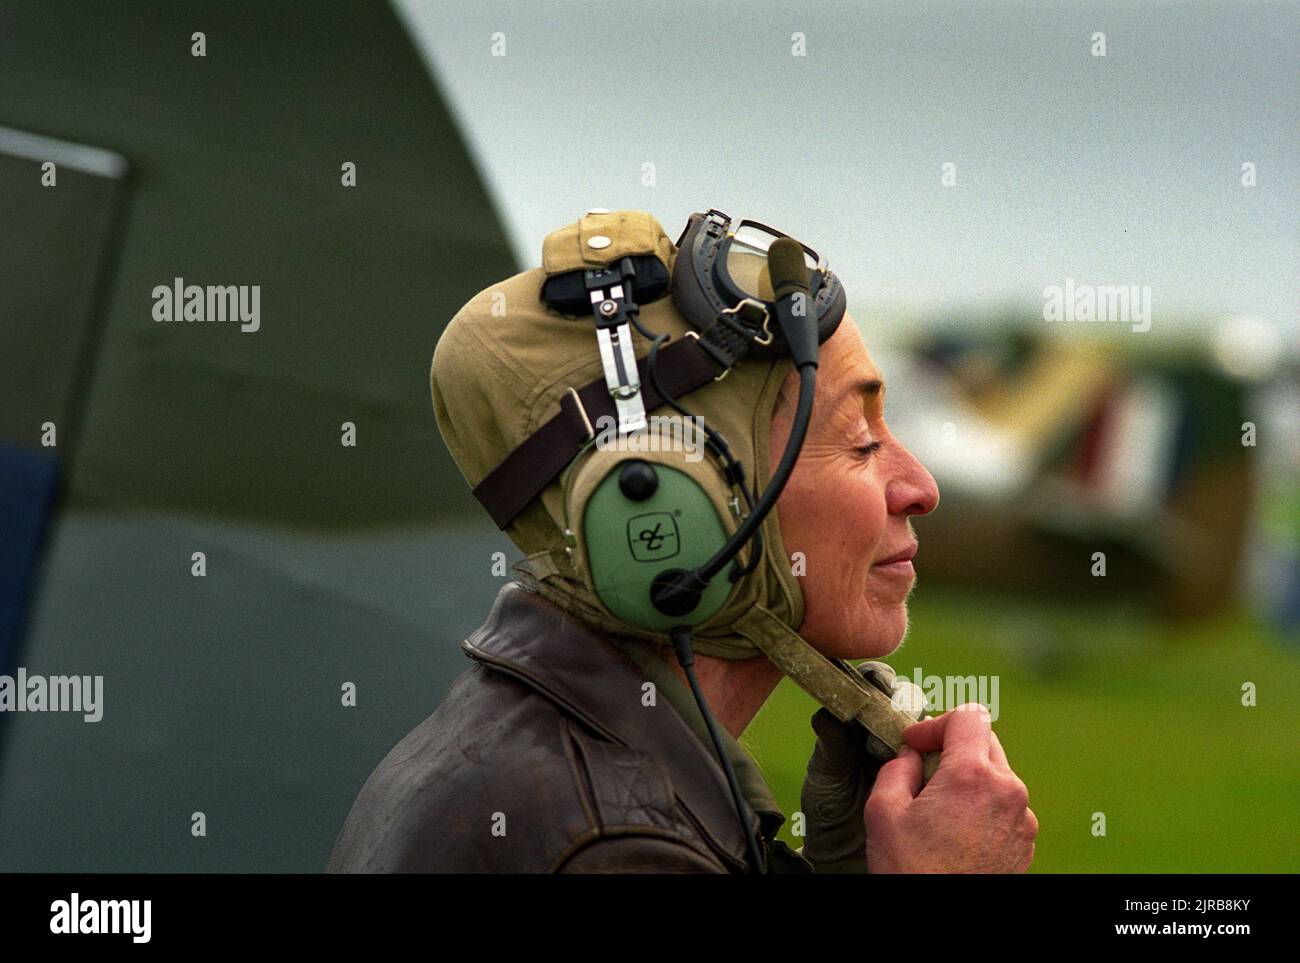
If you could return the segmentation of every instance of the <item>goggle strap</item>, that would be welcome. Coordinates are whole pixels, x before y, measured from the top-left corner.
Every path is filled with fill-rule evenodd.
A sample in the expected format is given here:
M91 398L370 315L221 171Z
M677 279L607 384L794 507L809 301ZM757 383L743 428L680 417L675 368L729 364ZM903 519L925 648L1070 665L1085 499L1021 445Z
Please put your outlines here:
M753 302L744 302L732 313L719 315L714 322L700 332L701 345L722 368L729 370L746 357L752 345L763 333L767 315Z

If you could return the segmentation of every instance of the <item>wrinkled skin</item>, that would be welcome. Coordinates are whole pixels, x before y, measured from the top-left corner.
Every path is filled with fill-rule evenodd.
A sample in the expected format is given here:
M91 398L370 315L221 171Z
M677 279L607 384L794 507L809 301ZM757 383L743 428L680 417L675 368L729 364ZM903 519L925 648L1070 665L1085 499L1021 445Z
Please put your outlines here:
M812 419L797 464L777 504L780 529L788 553L802 552L807 568L801 580L806 612L799 633L829 656L847 659L880 658L899 647L907 630L907 599L916 578L912 563L881 564L914 553L917 544L909 518L933 511L940 497L933 477L889 431L883 416L883 376L868 353L856 325L847 316L821 349ZM799 382L793 371L783 386L783 399L774 416L769 444L773 469L788 439ZM880 385L875 392L861 392L856 386L865 380Z
M776 506L785 551L804 562L805 618L798 631L807 641L828 657L858 660L885 657L900 647L908 627L907 600L915 581L916 540L909 519L934 510L940 498L933 477L889 431L884 418L884 378L869 355L856 324L847 316L821 348L812 420L800 457ZM863 810L844 813L855 835L859 818L864 832L865 861L871 872L1023 872L1031 864L1038 825L1024 784L1012 771L984 707L971 703L905 729L906 749L879 770ZM774 411L769 446L774 470L789 436L799 381L792 371ZM852 786L865 777L847 762L841 783L823 773L816 791L830 798L861 799ZM940 768L921 792L922 752L941 752Z

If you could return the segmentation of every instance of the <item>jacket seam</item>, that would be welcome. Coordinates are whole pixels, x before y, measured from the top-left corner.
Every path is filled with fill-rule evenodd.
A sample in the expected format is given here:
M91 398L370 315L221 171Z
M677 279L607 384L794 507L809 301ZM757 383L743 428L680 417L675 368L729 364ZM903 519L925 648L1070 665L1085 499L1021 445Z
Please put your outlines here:
M598 832L602 830L602 819L595 801L595 791L590 778L589 767L583 762L578 762L577 753L581 751L572 733L573 719L564 713L560 713L561 728L566 756L570 763L577 790L590 826Z

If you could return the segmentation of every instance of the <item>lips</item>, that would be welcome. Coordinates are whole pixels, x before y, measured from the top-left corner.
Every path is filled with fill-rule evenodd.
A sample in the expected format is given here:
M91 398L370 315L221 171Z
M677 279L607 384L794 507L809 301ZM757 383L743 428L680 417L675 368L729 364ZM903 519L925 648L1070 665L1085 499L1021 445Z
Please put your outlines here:
M911 542L901 550L889 556L874 563L877 566L897 566L910 565L918 550L918 544L915 542Z

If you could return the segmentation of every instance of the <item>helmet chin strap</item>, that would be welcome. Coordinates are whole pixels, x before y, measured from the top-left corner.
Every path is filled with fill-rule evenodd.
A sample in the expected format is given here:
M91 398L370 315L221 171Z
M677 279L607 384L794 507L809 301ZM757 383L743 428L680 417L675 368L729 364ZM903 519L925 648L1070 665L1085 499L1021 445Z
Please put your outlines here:
M749 642L812 698L842 721L856 720L895 752L903 745L902 730L916 720L898 707L878 689L868 683L843 660L828 658L766 606L756 603L747 607L741 616L726 626L727 630ZM535 584L547 596L568 606L576 604L580 599L558 586L572 575L562 555L558 559L551 551L540 551L516 564L515 569ZM584 612L587 618L598 621L602 614L593 602ZM937 753L926 756L926 780L932 772L931 756L937 762Z
M852 666L842 660L828 658L764 606L754 604L732 626L737 633L750 640L775 665L809 695L843 722L857 721L895 753L904 745L903 729L917 721L880 690L866 682ZM928 780L938 765L939 753L930 753L925 755L923 779Z

